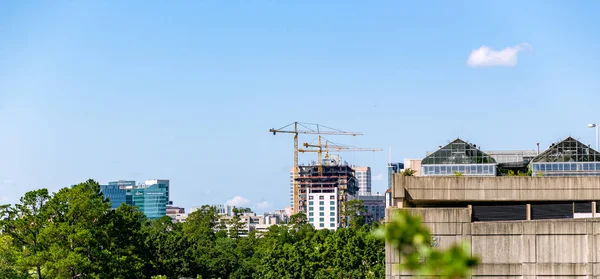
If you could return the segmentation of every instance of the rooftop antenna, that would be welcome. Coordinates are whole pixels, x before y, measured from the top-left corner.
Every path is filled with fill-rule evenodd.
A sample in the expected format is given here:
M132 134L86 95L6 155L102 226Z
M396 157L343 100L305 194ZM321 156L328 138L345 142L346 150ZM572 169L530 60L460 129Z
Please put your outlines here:
M389 147L389 156L388 160L389 162L387 163L391 164L392 162L392 158L391 160L392 156L392 149L390 145Z

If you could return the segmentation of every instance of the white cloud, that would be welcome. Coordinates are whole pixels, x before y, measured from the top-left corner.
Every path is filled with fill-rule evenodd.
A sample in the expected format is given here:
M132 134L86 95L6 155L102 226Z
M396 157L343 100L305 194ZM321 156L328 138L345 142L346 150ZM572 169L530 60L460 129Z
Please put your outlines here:
M470 55L467 62L468 66L473 67L482 67L505 66L515 66L517 63L517 59L518 53L523 51L532 50L532 48L528 43L523 43L518 45L504 48L504 49L498 51L491 48L487 46L482 46L478 49L473 50Z
M272 206L270 202L266 201L262 201L264 202L260 202L255 205L256 208L259 209L266 209L271 207Z
M384 177L382 173L380 173L372 177L372 180L377 181L383 181L384 179Z
M242 207L248 204L250 201L246 198L240 196L236 196L231 199L226 201L226 204L229 205L238 207Z

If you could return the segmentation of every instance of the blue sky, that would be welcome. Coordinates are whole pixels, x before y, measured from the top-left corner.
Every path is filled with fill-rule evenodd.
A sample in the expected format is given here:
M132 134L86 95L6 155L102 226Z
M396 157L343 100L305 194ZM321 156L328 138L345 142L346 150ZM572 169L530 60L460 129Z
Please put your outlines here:
M488 149L534 149L537 141L542 147L570 135L592 144L595 134L585 126L590 122L600 122L600 67L598 1L389 1L165 1L11 1L0 3L0 203L16 202L26 191L43 187L54 190L92 178L102 183L118 179L171 178L173 201L183 207L224 202L239 195L260 212L285 207L289 200L289 171L292 161L292 136L273 136L267 131L295 121L318 123L345 130L363 132L366 136L353 138L333 137L334 141L362 147L392 148L392 159L416 158L458 136ZM374 191L385 191L387 152L342 154L349 163L373 167ZM467 63L470 54L483 46L499 52L484 53L488 66L476 67ZM306 154L300 160L306 162L316 159ZM301 137L301 141L311 141L314 137Z

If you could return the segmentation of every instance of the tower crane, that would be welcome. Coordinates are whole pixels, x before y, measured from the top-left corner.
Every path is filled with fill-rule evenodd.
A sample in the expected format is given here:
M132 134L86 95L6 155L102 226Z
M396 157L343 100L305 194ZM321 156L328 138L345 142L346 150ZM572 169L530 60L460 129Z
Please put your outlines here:
M353 136L364 135L360 132L348 132L335 129L323 125L307 123L294 122L278 129L272 129L268 130L275 135L278 133L285 133L294 135L294 156L293 179L293 206L292 210L294 214L298 212L298 185L296 179L298 176L298 151L299 153L298 144L298 134L312 134L341 135L348 135ZM316 128L310 128L307 126L312 126ZM324 128L325 130L320 129Z
M329 141L327 139L323 145L321 141L321 137L319 134L318 139L318 144L303 143L303 146L307 148L316 148L318 149L311 150L303 149L299 149L299 152L316 152L318 155L318 167L319 175L322 175L322 152L325 151L327 159L330 151L333 152L369 152L367 151L374 152L383 151L383 149L361 148L352 147L343 145L333 144Z

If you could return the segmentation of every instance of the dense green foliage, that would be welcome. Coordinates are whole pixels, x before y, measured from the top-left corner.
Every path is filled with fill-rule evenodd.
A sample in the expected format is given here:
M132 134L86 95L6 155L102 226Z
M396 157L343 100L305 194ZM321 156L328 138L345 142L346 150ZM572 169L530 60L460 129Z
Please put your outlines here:
M417 171L410 168L407 168L407 169L401 172L402 176L413 176L415 175Z
M203 278L384 278L384 242L372 234L374 227L360 224L360 218L355 217L351 228L334 231L313 229L303 214L292 216L289 226L272 226L266 233L259 235L252 232L246 237L237 237L239 218L234 216L226 231L226 225L219 221L216 209L206 206L190 214L185 223L173 223L169 217L151 221L131 206L123 205L116 210L111 210L109 202L101 195L99 184L90 180L50 195L46 189L29 192L15 205L0 206L0 278Z

